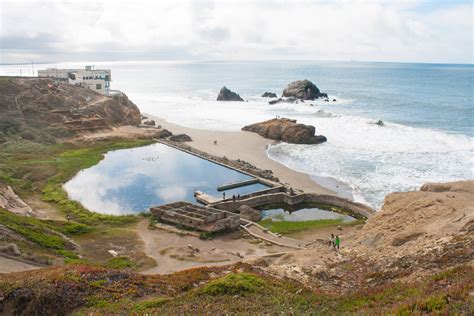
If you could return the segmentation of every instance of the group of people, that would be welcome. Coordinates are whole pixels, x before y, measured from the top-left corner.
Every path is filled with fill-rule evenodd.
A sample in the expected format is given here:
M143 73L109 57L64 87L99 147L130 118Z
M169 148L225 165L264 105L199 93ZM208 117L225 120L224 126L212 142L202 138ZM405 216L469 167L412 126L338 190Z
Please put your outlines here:
M340 247L340 237L336 235L336 236L333 234L332 233L329 242L329 247L331 247L331 246L335 249L339 249Z
M236 202L236 200L240 200L240 195L239 193L236 197L235 193L232 197L233 202ZM226 198L225 192L223 192L223 200L227 199Z

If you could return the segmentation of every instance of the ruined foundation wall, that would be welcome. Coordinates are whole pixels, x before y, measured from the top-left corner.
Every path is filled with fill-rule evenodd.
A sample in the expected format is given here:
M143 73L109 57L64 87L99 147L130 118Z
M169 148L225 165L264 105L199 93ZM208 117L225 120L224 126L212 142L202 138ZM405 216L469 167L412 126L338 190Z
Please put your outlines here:
M234 203L233 201L219 202L212 205L213 207L236 213L241 205L246 205L252 207L258 207L270 204L283 203L290 205L296 205L302 203L320 203L334 205L351 211L357 214L367 217L367 218L371 216L376 212L373 209L366 205L348 200L337 196L306 193L294 195L289 195L289 194L280 192L280 193L267 194L243 199L239 200Z

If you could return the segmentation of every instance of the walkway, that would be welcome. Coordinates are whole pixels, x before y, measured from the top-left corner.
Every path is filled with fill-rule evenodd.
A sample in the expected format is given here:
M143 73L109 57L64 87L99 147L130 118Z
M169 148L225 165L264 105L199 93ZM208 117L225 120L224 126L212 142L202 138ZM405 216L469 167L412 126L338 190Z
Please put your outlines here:
M305 249L305 242L298 240L282 236L274 233L254 222L241 218L241 223L240 227L254 237L276 245L297 249Z

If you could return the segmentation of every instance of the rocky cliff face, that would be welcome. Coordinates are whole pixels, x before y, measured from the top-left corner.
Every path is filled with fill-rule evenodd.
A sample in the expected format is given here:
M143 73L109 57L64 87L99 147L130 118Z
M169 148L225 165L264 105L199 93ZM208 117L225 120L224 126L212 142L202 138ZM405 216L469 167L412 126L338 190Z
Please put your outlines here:
M283 141L285 142L299 144L318 144L326 141L326 137L319 135L315 135L315 127L308 125L300 124L293 120L285 118L273 119L243 127L242 130L254 132L266 138Z
M464 234L472 234L474 227L474 181L461 181L440 184L432 183L427 183L418 191L389 194L385 199L385 203L379 212L371 218L356 237L352 249L355 253L362 253L366 256L377 258L396 258L409 255L420 255L440 248L451 243L453 239L459 238Z
M124 95L109 97L98 94L91 90L81 87L67 84L55 83L51 79L41 78L22 78L0 77L0 126L15 124L35 128L46 128L55 127L62 128L76 133L110 128L115 126L140 124L140 112L137 106Z
M298 99L305 100L313 100L319 98L326 98L328 97L326 93L321 93L316 85L310 81L305 79L306 80L300 80L292 82L284 89L283 93L283 97L294 97Z

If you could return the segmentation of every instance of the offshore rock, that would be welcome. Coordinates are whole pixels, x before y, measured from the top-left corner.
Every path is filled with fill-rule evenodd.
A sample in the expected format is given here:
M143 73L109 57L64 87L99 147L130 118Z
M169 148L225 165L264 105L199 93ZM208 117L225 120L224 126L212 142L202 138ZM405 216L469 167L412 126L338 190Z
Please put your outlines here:
M312 100L320 98L328 98L327 93L321 93L317 86L309 80L305 79L306 80L300 80L292 82L286 87L282 93L283 97L294 97L303 100Z
M276 94L272 92L265 92L262 96L262 97L273 98L277 98L277 94Z
M240 96L240 95L230 90L226 87L224 87L226 86L222 87L217 98L218 101L244 101Z

